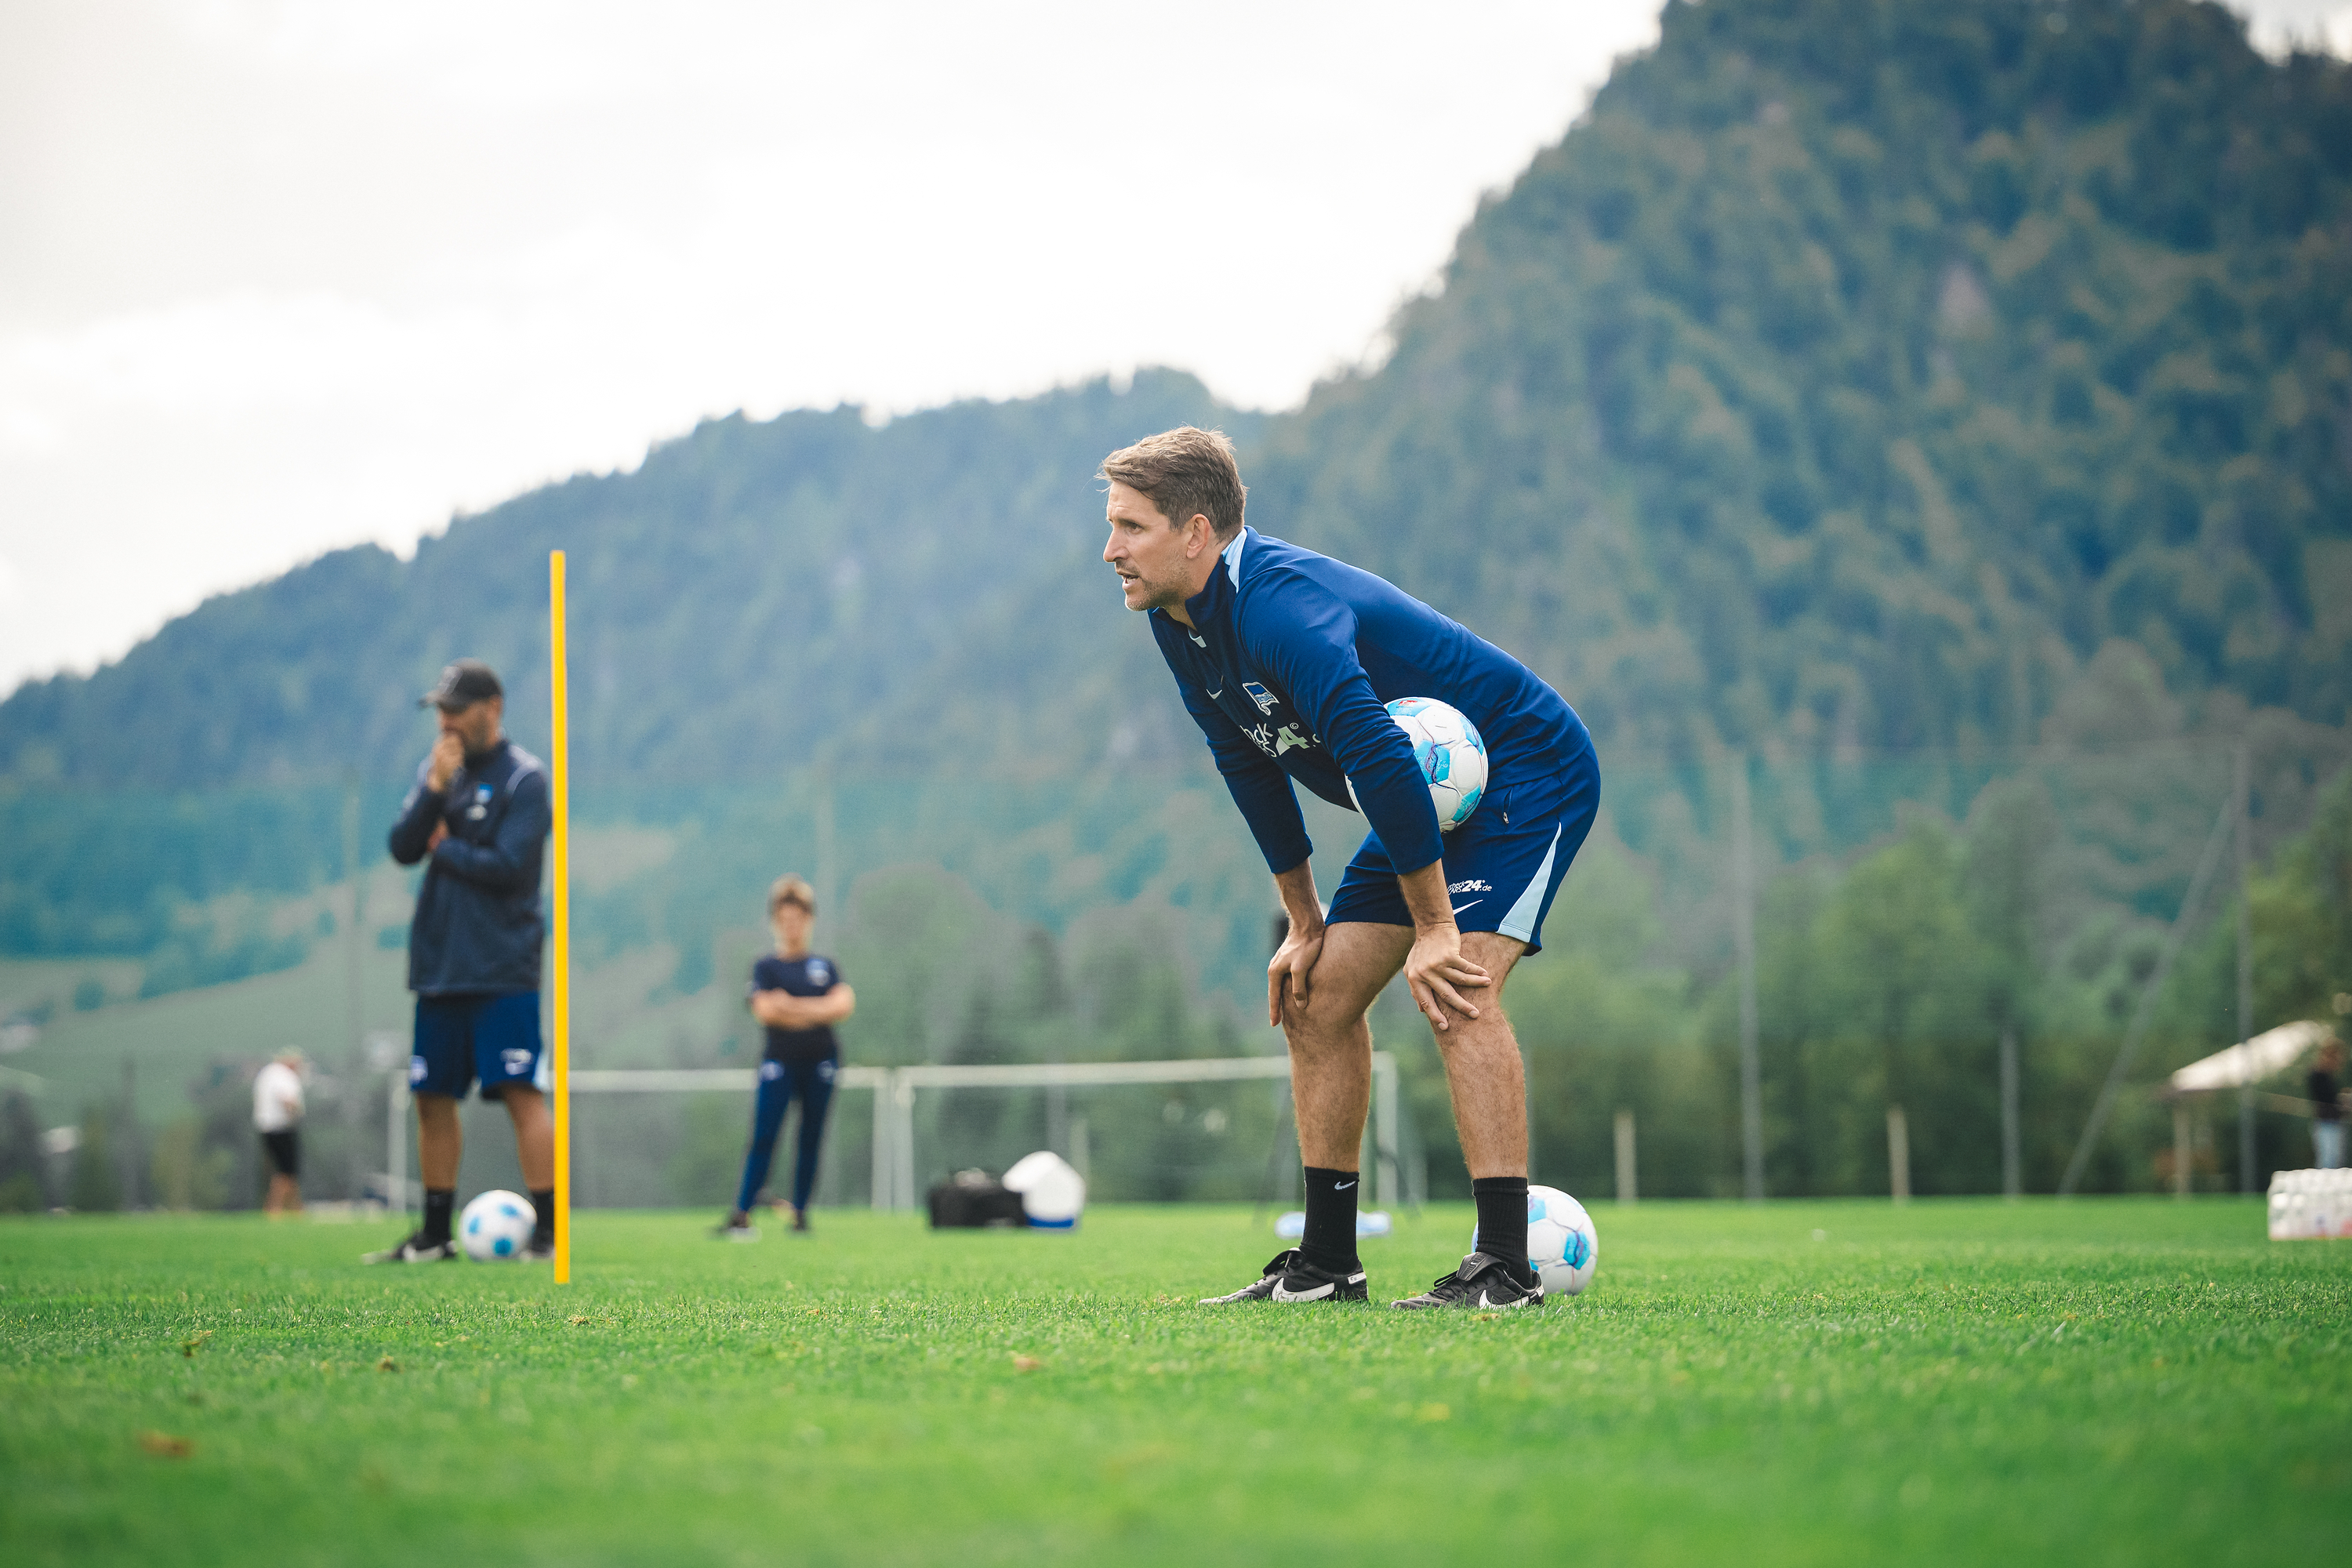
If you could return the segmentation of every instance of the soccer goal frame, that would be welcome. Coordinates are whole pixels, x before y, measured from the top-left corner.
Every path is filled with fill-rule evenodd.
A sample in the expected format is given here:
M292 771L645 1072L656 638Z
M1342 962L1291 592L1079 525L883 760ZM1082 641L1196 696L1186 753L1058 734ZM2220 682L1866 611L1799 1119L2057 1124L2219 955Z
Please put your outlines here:
M1104 1086L1289 1079L1291 1064L1286 1056L1137 1061L843 1067L834 1088L873 1093L872 1206L878 1210L913 1210L923 1197L917 1188L914 1110L917 1095L925 1089ZM574 1068L567 1075L572 1094L710 1092L752 1093L758 1083L752 1068ZM1372 1052L1372 1201L1389 1206L1403 1200L1398 1154L1398 1069L1390 1052ZM404 1070L394 1075L388 1107L387 1173L396 1204L405 1197L410 1096Z

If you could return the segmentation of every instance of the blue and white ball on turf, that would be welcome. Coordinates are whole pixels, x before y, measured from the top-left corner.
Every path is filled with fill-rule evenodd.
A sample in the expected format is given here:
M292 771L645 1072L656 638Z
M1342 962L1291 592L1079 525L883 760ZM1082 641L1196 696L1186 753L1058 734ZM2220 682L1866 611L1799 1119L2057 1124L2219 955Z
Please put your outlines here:
M458 1226L458 1239L467 1258L481 1263L520 1258L528 1246L536 1222L535 1209L528 1199L509 1191L494 1190L481 1194L465 1206Z
M1590 1285L1597 1267L1597 1234L1589 1214L1579 1201L1557 1188L1530 1184L1528 1195L1529 1261L1536 1266L1546 1295L1576 1296ZM1472 1250L1477 1250L1477 1232L1474 1226Z
M1415 762L1427 783L1442 832L1450 832L1474 815L1488 779L1488 758L1483 740L1472 721L1452 705L1433 698L1407 697L1388 702L1385 709L1412 742ZM1355 799L1353 782L1349 782L1349 795Z

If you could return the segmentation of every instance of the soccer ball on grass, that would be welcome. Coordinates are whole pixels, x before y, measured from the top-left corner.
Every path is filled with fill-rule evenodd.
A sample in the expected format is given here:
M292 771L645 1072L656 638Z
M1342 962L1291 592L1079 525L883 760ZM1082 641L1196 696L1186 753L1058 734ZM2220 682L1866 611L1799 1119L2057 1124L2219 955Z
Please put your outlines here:
M1597 1234L1589 1214L1579 1201L1557 1188L1530 1184L1528 1194L1529 1262L1536 1266L1546 1295L1576 1296L1590 1285L1597 1267ZM1477 1250L1477 1236L1474 1226L1472 1250Z
M1448 703L1431 698L1407 697L1386 703L1388 712L1412 742L1415 762L1428 785L1441 830L1448 833L1473 816L1483 795L1488 777L1487 752L1477 729L1466 716ZM1349 784L1350 799L1356 799L1352 779Z
M477 1262L489 1262L519 1259L527 1248L538 1218L529 1199L504 1190L492 1190L478 1195L463 1209L458 1226L458 1240L467 1258Z

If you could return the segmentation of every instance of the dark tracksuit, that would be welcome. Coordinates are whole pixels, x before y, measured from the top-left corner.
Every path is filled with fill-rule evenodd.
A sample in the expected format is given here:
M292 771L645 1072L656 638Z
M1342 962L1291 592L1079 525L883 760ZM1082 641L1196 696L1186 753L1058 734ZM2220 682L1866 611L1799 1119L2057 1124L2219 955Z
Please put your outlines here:
M752 1140L742 1175L736 1208L748 1213L767 1179L786 1110L795 1096L802 1101L802 1117L796 1139L792 1203L795 1209L806 1209L815 1182L822 1138L839 1060L838 1045L830 1025L809 1029L766 1028L766 1046L759 1073ZM798 997L823 997L842 979L830 959L811 953L792 959L771 954L756 962L751 986L752 992L781 990Z
M543 1055L538 1009L544 926L539 897L544 845L552 825L548 775L539 760L503 738L484 754L467 758L439 792L427 787L430 760L424 763L388 838L392 858L402 866L426 863L411 927L408 984L418 998L410 1084L416 1092L462 1096L478 1077L486 1098L502 1095L508 1083L540 1086ZM426 854L435 825L446 826L446 837Z

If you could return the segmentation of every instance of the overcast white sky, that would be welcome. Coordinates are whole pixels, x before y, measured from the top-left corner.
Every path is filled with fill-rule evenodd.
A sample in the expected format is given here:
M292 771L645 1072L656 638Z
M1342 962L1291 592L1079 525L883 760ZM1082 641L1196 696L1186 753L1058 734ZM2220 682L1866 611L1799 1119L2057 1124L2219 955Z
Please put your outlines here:
M1654 0L1295 3L795 4L409 0L395 5L279 0L8 0L0 6L0 683L112 658L208 593L261 579L325 549L373 538L404 552L418 535L551 477L624 466L707 415L851 402L898 412L966 395L1011 395L1150 363L1192 367L1224 397L1268 408L1296 404L1318 374L1363 355L1394 305L1439 267L1476 201L1564 131L1617 57L1654 38ZM2352 0L2263 0L2258 26L2352 45Z

